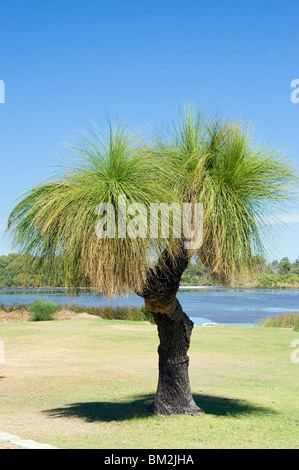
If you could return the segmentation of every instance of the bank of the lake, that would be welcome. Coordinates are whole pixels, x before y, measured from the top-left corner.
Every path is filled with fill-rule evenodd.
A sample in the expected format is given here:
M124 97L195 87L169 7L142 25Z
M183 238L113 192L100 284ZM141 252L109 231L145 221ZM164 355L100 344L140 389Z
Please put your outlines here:
M201 287L182 286L178 293L178 298L182 305L184 310L198 326L205 322L215 322L222 325L242 325L253 326L258 324L270 316L276 316L282 313L295 313L299 311L299 290L293 289L234 289L219 287ZM108 299L92 291L81 290L78 294L61 288L57 289L41 289L37 290L31 289L26 290L18 289L0 291L0 304L9 306L18 305L29 305L38 297L44 300L51 300L59 306L71 305L97 307L109 306L116 307L128 307L132 306L139 307L144 304L143 299L133 294L112 299Z

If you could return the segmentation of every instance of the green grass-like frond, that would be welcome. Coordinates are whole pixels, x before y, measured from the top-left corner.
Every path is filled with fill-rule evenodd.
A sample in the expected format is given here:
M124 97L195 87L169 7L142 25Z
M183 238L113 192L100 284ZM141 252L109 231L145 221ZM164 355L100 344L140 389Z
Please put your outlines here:
M24 254L37 255L41 266L50 269L52 260L56 257L61 257L61 268L65 273L66 284L79 286L90 284L109 295L121 293L124 287L131 288L140 286L144 280L148 265L161 251L168 244L167 240L144 238L116 238L107 238L99 239L96 235L95 228L99 217L95 211L100 203L110 203L115 207L116 231L118 218L118 195L126 196L127 205L137 202L149 209L151 203L170 202L174 200L172 192L164 185L161 173L155 163L146 153L143 146L121 128L114 129L110 126L108 136L102 136L95 127L89 134L82 134L77 142L71 145L72 163L55 181L45 183L31 189L12 211L7 225L13 236L14 242ZM148 216L145 221L148 233L150 220ZM126 221L128 224L132 217L128 215Z
M249 273L254 269L253 262L255 254L264 254L264 247L269 231L268 224L279 219L279 214L290 203L294 201L295 186L298 181L298 176L290 163L277 151L267 146L261 146L254 141L252 130L241 123L234 123L224 119L215 114L204 115L201 108L189 107L179 114L166 138L157 137L153 153L162 166L168 168L169 184L176 178L178 182L176 188L179 198L186 202L203 202L204 226L203 246L195 254L206 265L212 268L215 277L225 283L236 271Z
M148 145L138 139L123 125L115 128L109 123L108 133L104 135L95 127L81 134L70 146L70 162L53 181L46 182L31 189L18 203L9 216L8 227L14 242L26 254L36 256L41 270L50 270L53 261L58 259L67 284L74 286L91 285L107 295L122 293L124 288L138 291L145 281L147 270L165 249L175 255L182 245L181 241L173 237L163 238L160 232L157 238L151 238L149 210L152 203L194 203L199 202L203 204L203 246L190 254L212 269L216 279L225 282L237 272L250 272L253 268L254 255L263 254L265 238L268 234L267 226L291 200L298 177L289 162L276 151L267 146L261 146L254 141L252 132L240 123L234 123L224 119L214 113L208 114L190 105L183 110L168 128L166 133L158 135L154 144ZM141 203L146 209L146 215L139 214L146 228L146 238L117 238L118 210L118 196L126 196L127 207L133 203ZM97 238L95 228L100 216L96 214L97 207L103 202L112 204L115 209L116 227L115 238ZM126 225L131 222L133 214L126 214Z

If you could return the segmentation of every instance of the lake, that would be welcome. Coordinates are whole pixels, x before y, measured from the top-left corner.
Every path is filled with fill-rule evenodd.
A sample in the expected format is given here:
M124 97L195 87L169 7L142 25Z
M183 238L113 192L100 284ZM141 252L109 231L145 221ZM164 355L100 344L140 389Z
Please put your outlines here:
M259 289L235 289L216 287L200 287L198 288L179 288L178 297L184 310L194 322L197 327L206 322L215 322L219 324L234 325L245 325L254 326L267 317L277 315L281 313L290 313L299 312L299 290ZM29 290L15 289L13 290L0 290L0 304L8 305L29 304L37 297L47 300L51 300L58 305L101 306L142 306L144 300L136 295L125 296L112 299L108 299L91 291L82 290L78 295L62 289L51 289Z

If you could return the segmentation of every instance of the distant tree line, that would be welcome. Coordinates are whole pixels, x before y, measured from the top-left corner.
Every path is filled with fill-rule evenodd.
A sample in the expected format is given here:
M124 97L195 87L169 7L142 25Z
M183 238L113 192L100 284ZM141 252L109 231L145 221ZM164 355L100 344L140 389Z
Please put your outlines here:
M253 277L241 278L236 278L231 281L231 287L244 287L267 288L299 288L299 256L293 264L286 256L280 260L275 260L271 262L260 256L255 256L255 274ZM189 286L191 285L198 286L202 285L211 286L215 285L211 271L206 267L190 263L187 269L183 275L181 285Z
M57 266L50 270L43 268L43 270L38 269L38 263L36 262L37 258L31 257L31 259L20 254L14 254L4 255L0 256L0 288L27 288L50 287L64 287L64 279L59 276L59 259L57 262Z
M23 255L19 254L0 255L0 288L27 288L50 287L65 287L65 280L60 276L59 261L51 270L43 269L43 272L39 269L35 259L25 261ZM232 281L231 286L236 287L284 288L299 288L299 256L295 262L291 263L287 257L270 262L259 256L256 259L256 274L253 279L236 279ZM212 274L210 269L200 264L190 263L182 277L181 286L211 286L215 285Z
M271 263L266 262L265 260L261 258L259 272L257 276L258 287L269 288L299 288L299 256L295 262L291 263L287 257L283 257L280 261L275 260Z

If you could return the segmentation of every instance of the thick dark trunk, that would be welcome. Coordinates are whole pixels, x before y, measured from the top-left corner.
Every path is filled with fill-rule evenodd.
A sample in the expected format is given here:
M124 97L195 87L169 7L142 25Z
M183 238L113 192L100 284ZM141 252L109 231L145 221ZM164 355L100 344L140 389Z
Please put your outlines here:
M189 361L187 354L189 347L193 323L183 311L176 297L181 277L189 262L188 252L182 247L180 253L173 258L165 251L154 269L149 270L146 283L141 291L136 293L145 299L145 307L153 315L158 328L160 343L158 350L159 356L159 376L157 392L152 408L152 412L166 415L173 414L182 414L195 415L202 411L195 403L191 394L188 371Z
M180 310L180 319L173 320L168 315L157 313L154 314L154 318L157 325L160 342L158 349L159 359L159 375L157 391L154 402L151 408L153 413L166 415L175 414L182 414L195 415L202 411L195 403L191 393L188 371L189 361L187 354L189 347L191 334L193 327L193 323L189 318L182 310L180 305L177 301L177 309Z

